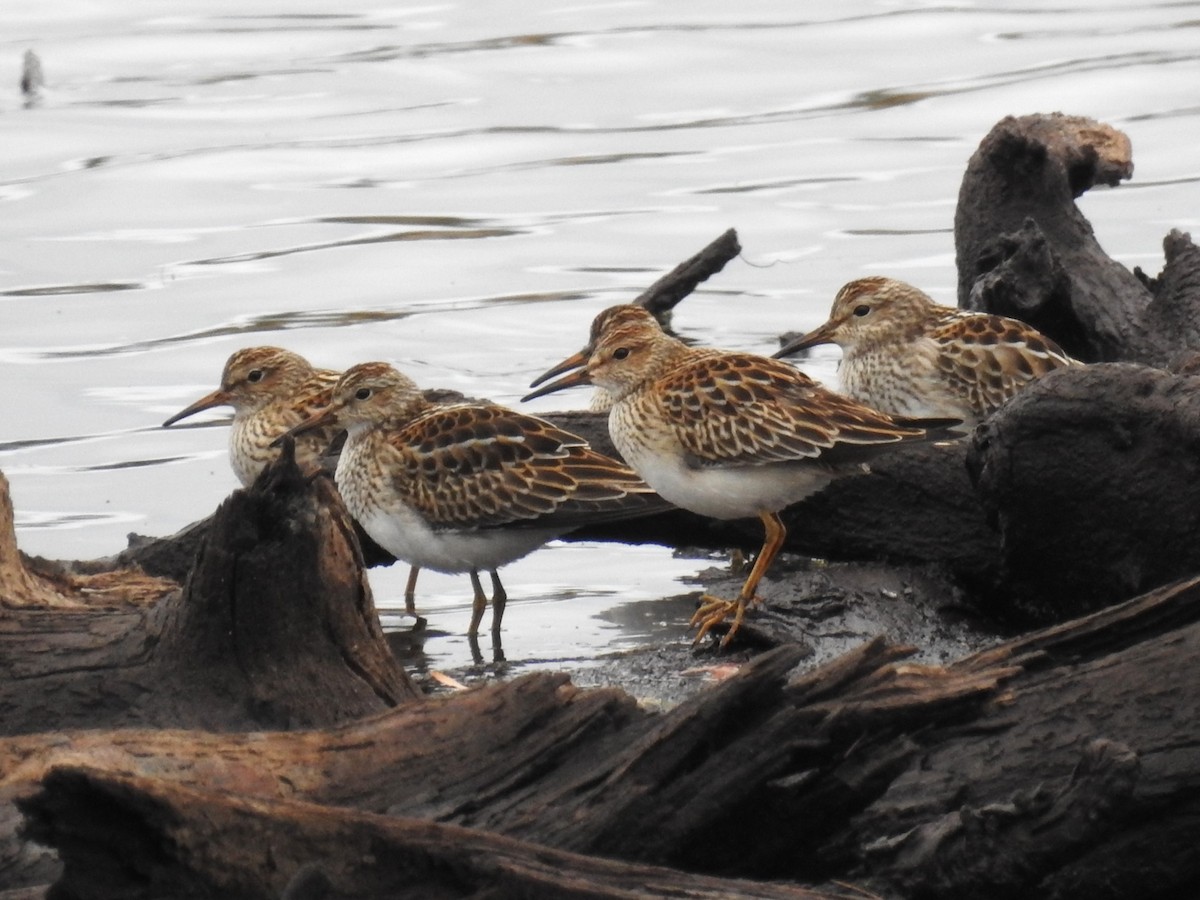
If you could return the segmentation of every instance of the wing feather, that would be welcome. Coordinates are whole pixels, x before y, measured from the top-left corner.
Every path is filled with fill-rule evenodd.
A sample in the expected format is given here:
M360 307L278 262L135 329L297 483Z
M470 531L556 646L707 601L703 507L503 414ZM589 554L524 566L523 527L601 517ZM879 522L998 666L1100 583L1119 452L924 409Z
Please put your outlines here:
M897 425L891 418L842 395L830 391L785 362L752 355L715 351L693 353L679 366L659 378L651 394L684 449L692 455L697 466L711 463L756 465L817 458L842 445L862 446L893 443L923 436L922 429Z
M536 417L517 412L498 405L472 403L438 407L388 435L384 450L389 458L384 470L393 472L393 488L435 528L487 528L518 524L553 526L582 524L595 514L623 513L646 506L629 500L636 495L654 496L644 482L623 463L592 450L583 438Z
M931 336L939 344L938 365L942 376L961 393L965 393L973 409L985 414L997 408L1030 381L1062 366L1078 364L1053 341L1018 320L1000 316L956 311L944 319L932 332Z

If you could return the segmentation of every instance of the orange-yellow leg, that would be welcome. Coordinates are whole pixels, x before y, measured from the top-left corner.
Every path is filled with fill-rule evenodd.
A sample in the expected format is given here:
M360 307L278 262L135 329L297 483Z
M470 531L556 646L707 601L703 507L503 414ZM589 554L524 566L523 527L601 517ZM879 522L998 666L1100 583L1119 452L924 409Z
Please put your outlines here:
M470 574L473 592L472 616L468 632L469 636L476 636L485 611L488 599L483 590L478 571L473 569ZM496 570L491 570L493 617L491 630L494 635L498 634L506 605L508 597Z
M726 647L744 620L746 606L757 601L756 593L758 585L769 566L783 545L787 530L776 512L763 512L758 515L766 528L764 542L750 573L737 598L731 601L706 594L701 598L701 605L692 616L690 624L700 628L693 642L698 642L716 625L722 622L733 612L734 618L729 630L721 641L721 648Z
M490 572L493 591L492 599L493 615L491 630L494 635L498 636L508 597L496 570Z
M473 599L472 616L467 634L473 636L477 635L479 626L486 608L488 598L484 592L476 569L470 569L470 577L474 595Z
M415 588L420 570L420 566L412 565L410 569L404 593L406 613L416 615L415 604Z

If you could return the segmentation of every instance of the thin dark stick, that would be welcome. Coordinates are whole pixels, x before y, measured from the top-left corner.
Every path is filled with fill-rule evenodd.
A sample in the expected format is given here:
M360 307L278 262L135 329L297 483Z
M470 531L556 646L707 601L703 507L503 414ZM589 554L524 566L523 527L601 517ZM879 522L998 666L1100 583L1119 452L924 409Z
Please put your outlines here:
M656 316L667 313L702 282L722 270L727 263L742 251L734 228L730 228L698 253L681 263L649 287L632 302L643 307Z

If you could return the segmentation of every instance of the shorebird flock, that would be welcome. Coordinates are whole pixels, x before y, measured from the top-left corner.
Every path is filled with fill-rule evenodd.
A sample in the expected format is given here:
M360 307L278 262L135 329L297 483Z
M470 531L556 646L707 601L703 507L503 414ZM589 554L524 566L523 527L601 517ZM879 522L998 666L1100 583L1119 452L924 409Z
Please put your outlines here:
M621 460L597 452L582 438L547 421L485 400L434 400L387 362L365 362L340 373L318 368L290 350L261 346L238 350L226 361L219 388L164 421L164 427L217 405L233 407L229 460L241 483L248 486L276 455L284 435L294 436L298 464L315 468L336 437L346 434L333 477L348 509L371 539L410 566L405 608L414 612L416 577L421 568L469 575L474 595L468 635L476 636L488 602L479 573L491 573L492 635L499 634L507 596L497 570L553 539L592 522L656 513L672 505L716 519L758 518L764 526L764 542L740 591L732 599L703 595L691 621L697 641L722 629L721 647L730 643L757 597L758 584L787 538L780 511L839 478L861 473L872 458L903 444L960 437L1036 377L1075 362L1048 338L1018 320L940 306L911 284L873 276L853 281L839 290L827 322L768 357L739 351L689 346L666 332L644 308L628 304L610 307L594 319L586 346L533 381L527 400L578 385L594 385ZM826 342L840 346L839 391L830 390L780 358Z

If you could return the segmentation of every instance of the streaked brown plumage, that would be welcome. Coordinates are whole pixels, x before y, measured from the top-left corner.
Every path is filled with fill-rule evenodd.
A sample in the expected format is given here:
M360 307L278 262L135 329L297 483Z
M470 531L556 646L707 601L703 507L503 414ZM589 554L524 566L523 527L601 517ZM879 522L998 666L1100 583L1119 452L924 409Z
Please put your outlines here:
M174 415L162 424L167 427L198 412L222 405L233 406L234 414L229 440L230 463L242 486L249 486L267 464L275 459L279 452L271 443L289 429L328 405L331 390L340 373L314 367L300 355L278 347L258 346L237 350L226 361L219 388ZM336 434L336 429L313 430L296 443L296 459L302 465L315 465Z
M610 307L594 320L588 345L533 382L534 387L559 374L559 379L526 396L525 400L578 384L594 384L606 390L614 400L608 419L612 440L626 461L666 500L696 513L721 519L758 516L765 526L766 538L754 566L735 601L705 596L692 622L700 626L697 640L732 613L734 621L722 644L727 643L742 622L746 605L754 601L758 584L787 534L777 512L828 484L838 474L861 470L861 464L882 450L902 442L927 438L923 429L904 424L848 398L829 391L784 362L746 353L691 347L664 333L652 316L638 306Z
M893 415L961 418L969 429L1032 380L1056 368L1077 363L1048 338L1016 319L940 306L913 285L889 278L869 277L847 283L837 294L827 323L788 344L775 355L779 358L822 343L838 343L844 354L838 371L841 390L851 397Z
M258 346L237 350L226 361L219 388L163 422L164 428L203 410L225 405L235 408L229 439L229 457L232 469L243 486L249 487L265 467L277 457L279 451L274 443L283 433L326 407L340 373L326 369L316 369L302 356L286 349L270 346ZM300 466L314 468L342 429L331 426L313 430L297 438L294 457ZM406 611L415 615L415 590L419 569L413 566L410 570L405 590Z
M337 485L351 513L381 546L414 565L446 572L470 572L475 596L469 634L475 634L487 603L477 573L482 569L493 570L525 555L555 537L605 517L623 517L653 510L661 502L629 467L590 448L585 440L544 420L488 402L431 403L408 377L383 362L354 365L337 381L329 408L293 429L297 435L335 422L349 432L336 471ZM504 609L503 597L493 600L493 633L498 632Z

